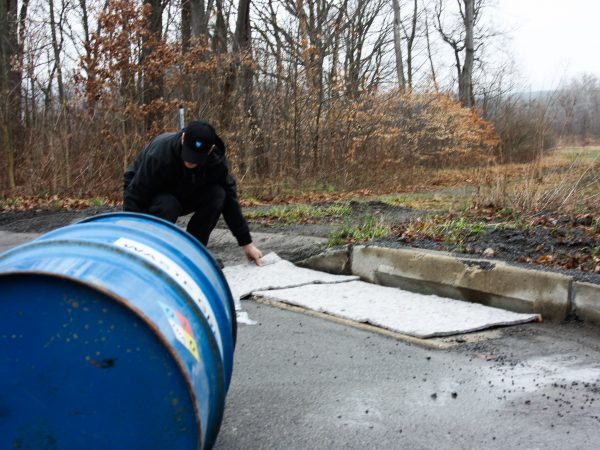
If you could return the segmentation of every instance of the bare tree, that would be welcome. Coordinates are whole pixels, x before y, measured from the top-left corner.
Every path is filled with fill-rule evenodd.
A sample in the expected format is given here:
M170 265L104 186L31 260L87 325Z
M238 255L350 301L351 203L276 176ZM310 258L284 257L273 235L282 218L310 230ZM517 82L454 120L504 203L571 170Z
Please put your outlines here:
M461 14L463 18L465 30L464 48L465 54L463 66L459 76L459 99L462 105L471 108L474 104L473 81L473 72L474 54L475 50L474 45L474 28L475 14L474 7L475 0L464 0L464 13L461 8Z
M433 56L430 39L429 22L429 18L426 12L425 21L425 31L426 45L427 55L430 67L431 78L435 92L439 92L439 86L437 80L436 72L435 67L433 60Z
M449 28L444 23L443 17L445 9L445 4L446 0L437 0L435 9L436 23L436 27L442 38L452 49L455 57L455 67L457 72L459 100L464 107L472 107L474 103L473 74L475 55L478 48L475 44L475 28L480 17L480 13L486 0L456 0L458 8L460 20Z
M597 77L589 74L584 74L580 77L572 80L560 87L556 95L556 106L559 114L555 126L556 132L566 141L586 146L591 140L600 138L600 82Z
M209 0L206 2L203 0L181 0L181 34L182 48L185 53L189 48L191 39L202 37L208 39L209 35L209 23L215 0ZM216 0L220 7L222 4L222 0Z
M402 52L402 39L401 30L402 26L401 21L401 13L399 0L393 0L393 4L394 20L393 25L396 68L398 83L401 90L406 89L406 80L404 72L404 64Z
M223 54L227 52L227 34L228 32L225 19L223 8L223 0L215 0L216 8L216 19L215 28L212 47L213 51L216 55Z
M61 31L64 29L64 25L63 21L66 8L65 2L61 0L60 9L57 16L55 10L55 0L48 0L49 14L49 23L51 38L51 42L53 54L53 61L54 61L60 107L65 108L65 93L63 76L62 57L63 36Z
M21 116L22 103L21 98L22 69L24 41L24 30L29 1L25 0L21 3L20 14L17 0L0 0L0 118L1 122L0 129L0 146L6 159L6 178L9 189L16 188L15 163L15 148L20 146Z
M192 24L191 20L192 0L181 0L181 45L182 53L186 53L190 48L190 44L192 33Z
M400 30L402 30L406 41L406 77L404 74L404 63L401 63L399 67L402 71L402 82L400 87L403 89L407 85L411 90L413 86L413 51L417 34L417 23L419 16L419 7L418 0L413 0L413 7L411 16L406 21L410 24L406 26L400 13L400 7L398 0L394 0L394 45L402 47L402 39L400 35ZM397 49L396 52L396 62L398 57L402 58L402 51Z
M254 74L252 48L252 41L250 23L250 12L251 0L239 0L234 45L240 56L240 84L242 88L243 96L244 113L249 116L249 126L250 140L253 152L253 164L256 174L261 175L265 175L268 171L269 166L266 156L262 133L257 116L258 112L256 107L254 95Z
M213 0L207 0L206 4L204 0L187 0L191 2L191 33L193 37L208 36L208 25L213 7Z
M143 44L140 64L145 65L153 56L153 54L162 41L162 17L164 9L168 0L143 0L144 8L149 11L149 16L147 19L147 29L143 37ZM142 102L147 105L151 105L155 101L163 97L164 81L163 74L154 70L146 70L143 75L143 85ZM161 117L158 111L151 107L147 115L146 126L149 130Z
M346 55L344 63L344 70L346 74L346 93L351 98L358 98L363 89L368 87L369 81L376 78L380 69L381 56L385 50L385 45L390 29L384 29L373 43L368 41L373 29L374 24L386 2L382 0L371 1L363 0L358 0L349 12L349 23L346 29L345 37L346 43Z
M98 95L92 87L96 85L97 77L97 68L99 47L97 38L100 34L100 22L97 21L95 30L92 30L93 0L79 0L79 20L82 27L83 35L78 39L73 36L72 41L77 50L82 47L79 53L79 59L81 68L87 81L85 84L86 94L86 104L88 113L93 114ZM106 10L109 0L104 0L101 10Z

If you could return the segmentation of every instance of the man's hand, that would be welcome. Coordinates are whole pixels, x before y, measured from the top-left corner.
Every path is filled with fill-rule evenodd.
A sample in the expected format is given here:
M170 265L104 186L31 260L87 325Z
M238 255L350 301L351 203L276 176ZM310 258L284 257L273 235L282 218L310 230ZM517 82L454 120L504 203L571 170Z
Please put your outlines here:
M252 243L251 243L244 246L243 245L243 250L246 256L249 261L254 261L256 265L260 266L262 264L261 259L263 255L261 251Z

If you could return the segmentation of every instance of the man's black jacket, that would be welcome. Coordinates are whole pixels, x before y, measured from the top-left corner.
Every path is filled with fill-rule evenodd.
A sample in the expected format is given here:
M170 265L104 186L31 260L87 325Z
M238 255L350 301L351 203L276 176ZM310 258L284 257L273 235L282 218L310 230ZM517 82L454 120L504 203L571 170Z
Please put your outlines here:
M164 133L154 138L127 169L124 175L124 210L128 211L146 213L153 198L162 193L174 194L186 211L193 203L194 196L209 184L218 184L225 189L226 197L222 213L225 221L241 247L252 242L248 225L242 214L237 194L235 179L230 175L225 153L225 146L218 136L215 148L209 156L205 165L192 169L186 168L181 158L181 142L182 132L176 133Z

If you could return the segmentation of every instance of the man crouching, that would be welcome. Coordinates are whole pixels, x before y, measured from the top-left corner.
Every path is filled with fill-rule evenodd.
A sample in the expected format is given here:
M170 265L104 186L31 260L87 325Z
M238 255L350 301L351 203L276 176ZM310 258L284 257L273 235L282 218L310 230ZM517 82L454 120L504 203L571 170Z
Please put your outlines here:
M227 225L248 259L260 266L262 255L261 251L253 244L247 222L243 216L237 195L236 182L230 173L225 153L225 145L215 131L212 125L205 121L192 121L180 132L163 133L152 140L127 169L124 175L124 211L147 213L175 223L179 216L193 213L186 230L206 246L213 230L222 214Z

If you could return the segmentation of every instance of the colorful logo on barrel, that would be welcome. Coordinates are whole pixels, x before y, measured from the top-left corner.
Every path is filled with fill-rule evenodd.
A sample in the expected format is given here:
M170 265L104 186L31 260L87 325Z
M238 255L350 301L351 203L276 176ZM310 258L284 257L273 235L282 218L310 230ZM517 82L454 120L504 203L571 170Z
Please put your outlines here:
M182 314L178 311L160 302L159 303L165 314L174 333L176 338L194 357L198 361L200 360L197 343L192 330L189 320Z

